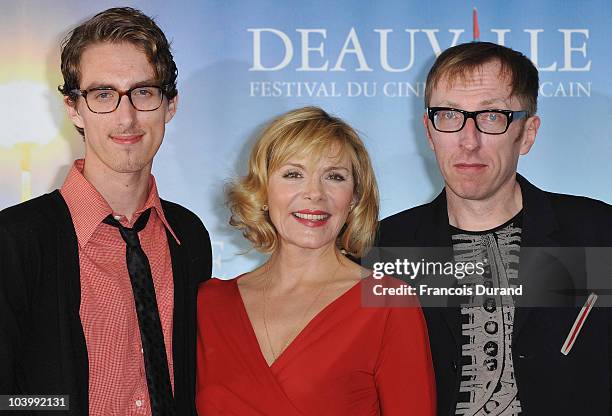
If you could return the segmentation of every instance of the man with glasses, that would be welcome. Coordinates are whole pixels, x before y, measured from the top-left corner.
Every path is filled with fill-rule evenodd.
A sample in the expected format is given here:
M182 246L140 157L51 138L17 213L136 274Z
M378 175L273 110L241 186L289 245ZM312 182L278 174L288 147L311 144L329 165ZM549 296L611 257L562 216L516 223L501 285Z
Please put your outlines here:
M609 246L612 227L612 207L599 201L541 191L516 172L519 157L528 153L535 141L541 121L537 114L538 70L524 55L505 47L486 42L474 42L449 48L437 58L427 77L423 121L428 142L435 154L445 185L439 196L430 203L398 213L381 221L378 245L383 247L442 248L449 260L482 265L482 272L449 283L455 287L521 289L532 296L526 304L519 291L492 291L476 297L467 292L461 297L448 296L444 307L435 307L431 297L420 297L427 321L436 376L439 415L545 415L610 414L610 321L607 308L589 308L595 298L578 287L558 257L550 257L528 247L574 247ZM554 298L548 296L553 287L568 297ZM580 308L586 302L589 314ZM533 293L546 293L542 298Z
M0 212L0 394L67 395L63 408L75 415L184 415L195 414L195 303L198 283L211 275L211 251L208 233L196 215L179 205L160 199L151 171L153 159L162 142L166 126L177 110L176 68L166 36L151 18L132 8L113 8L98 14L75 28L64 41L60 60L64 83L60 88L68 114L85 143L85 158L76 160L61 189Z

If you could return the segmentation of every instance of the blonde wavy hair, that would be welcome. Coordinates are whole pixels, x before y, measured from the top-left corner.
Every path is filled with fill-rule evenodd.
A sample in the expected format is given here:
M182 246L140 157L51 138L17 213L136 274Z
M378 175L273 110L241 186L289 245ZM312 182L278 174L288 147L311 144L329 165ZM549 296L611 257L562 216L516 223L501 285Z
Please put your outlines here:
M251 152L248 165L248 174L232 182L227 189L227 202L231 213L230 224L241 231L257 250L263 252L273 252L278 246L277 232L268 215L262 208L267 200L269 175L293 157L307 156L318 158L329 155L331 147L339 148L338 157L347 154L351 162L354 181L355 203L336 241L338 248L355 257L361 257L374 241L379 211L379 194L373 169L367 150L355 130L342 120L331 116L319 107L304 107L283 114L268 125L260 135Z

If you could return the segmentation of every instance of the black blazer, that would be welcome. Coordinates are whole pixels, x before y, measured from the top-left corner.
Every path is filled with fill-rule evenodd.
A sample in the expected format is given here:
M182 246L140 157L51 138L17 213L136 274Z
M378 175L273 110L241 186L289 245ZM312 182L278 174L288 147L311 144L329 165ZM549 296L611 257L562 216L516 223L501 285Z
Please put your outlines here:
M80 295L80 276L77 238L68 208L58 190L0 212L0 394L69 394L70 412L61 414L88 415L88 358L85 340L79 315ZM180 245L168 234L174 282L173 353L177 415L195 415L195 399L196 294L198 284L210 277L212 264L210 240L207 231L197 216L179 205L162 200L162 206L167 220L180 241ZM38 413L16 412L21 415Z
M519 280L526 285L525 291L529 292L531 284L543 286L556 285L556 289L567 289L564 300L547 307L523 307L517 303L512 343L512 353L520 400L524 415L611 415L612 322L609 308L597 307L592 310L569 354L565 357L560 350L590 289L584 277L584 258L577 254L569 263L574 264L570 268L540 256L521 255L519 266ZM612 245L612 207L597 200L542 191L517 174L523 198L523 210L521 250L525 247L606 247ZM461 370L461 343L460 312L457 306L424 308L436 376L438 415L454 415L459 389ZM377 244L382 247L448 247L451 256L451 238L445 192L443 191L433 202L395 214L381 221Z

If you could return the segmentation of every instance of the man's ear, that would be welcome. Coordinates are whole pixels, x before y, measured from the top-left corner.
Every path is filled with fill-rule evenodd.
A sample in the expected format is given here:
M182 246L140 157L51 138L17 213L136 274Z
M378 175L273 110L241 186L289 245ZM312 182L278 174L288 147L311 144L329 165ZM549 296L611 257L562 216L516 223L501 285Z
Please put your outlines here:
M68 116L75 126L80 128L84 128L84 125L82 117L79 112L77 108L77 102L72 100L69 96L64 96L63 102Z
M540 126L541 122L540 118L536 115L528 118L523 129L522 135L520 139L521 141L520 151L520 155L524 155L528 153L533 145L535 141L538 130Z
M426 111L423 116L423 122L426 135L427 138L431 149L434 150L433 141L431 135L428 116L427 111Z
M166 109L165 118L165 123L168 123L174 116L176 112L179 98L178 92L177 95L173 98L169 100L168 99L168 104Z

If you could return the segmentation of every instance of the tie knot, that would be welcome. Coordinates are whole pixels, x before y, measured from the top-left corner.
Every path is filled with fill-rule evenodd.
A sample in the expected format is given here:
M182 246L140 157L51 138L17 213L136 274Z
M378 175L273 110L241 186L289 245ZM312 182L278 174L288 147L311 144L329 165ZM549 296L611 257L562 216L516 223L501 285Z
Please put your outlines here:
M111 215L107 216L103 221L105 223L112 226L118 228L121 235L127 245L132 247L141 245L138 236L138 232L144 229L148 221L150 214L151 209L150 208L143 212L135 223L133 228L129 228L122 225Z

